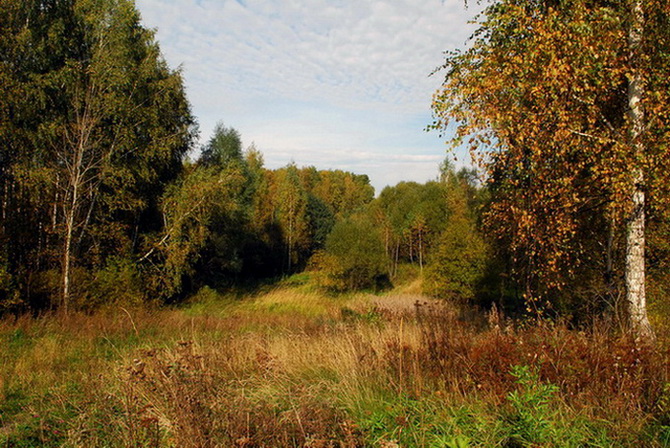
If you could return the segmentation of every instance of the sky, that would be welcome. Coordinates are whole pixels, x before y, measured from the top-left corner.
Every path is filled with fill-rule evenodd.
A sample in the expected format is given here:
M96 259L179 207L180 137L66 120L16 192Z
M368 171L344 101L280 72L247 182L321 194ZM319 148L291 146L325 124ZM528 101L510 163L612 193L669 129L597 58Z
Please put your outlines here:
M320 169L340 169L368 175L377 192L385 186L404 181L423 182L437 178L440 163L447 157L445 141L435 132L425 132L431 121L431 97L440 86L443 75L429 76L444 60L444 51L462 49L475 28L470 22L477 12L476 1L454 0L135 0L145 26L154 29L164 57L172 68L181 67L189 100L200 127L200 144L206 143L218 121L239 131L245 148L252 143L263 153L266 167L273 169L293 162L299 167L313 165ZM468 163L467 154L457 154L457 166Z

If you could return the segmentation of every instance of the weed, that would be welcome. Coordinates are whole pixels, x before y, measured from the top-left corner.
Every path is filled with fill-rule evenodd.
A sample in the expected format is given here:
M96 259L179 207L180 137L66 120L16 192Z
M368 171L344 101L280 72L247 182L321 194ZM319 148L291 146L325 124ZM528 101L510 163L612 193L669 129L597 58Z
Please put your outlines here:
M106 309L94 313L0 321L0 391L0 446L115 446L338 447L388 446L417 447L511 446L663 446L670 441L669 390L670 355L662 348L637 347L631 340L595 326L587 331L576 331L559 322L521 324L509 321L488 328L485 319L472 321L448 303L436 302L406 292L375 296L363 294L333 297L320 295L301 285L280 287L246 299L226 297L211 290L202 291L200 301L179 309Z
M510 427L510 439L508 444L512 446L528 446L534 444L545 444L549 441L555 439L557 431L554 424L557 420L556 409L553 402L558 391L558 387L549 383L541 383L538 374L527 366L514 366L511 373L516 379L519 389L509 393L507 397L508 402L511 407L511 412L506 416Z

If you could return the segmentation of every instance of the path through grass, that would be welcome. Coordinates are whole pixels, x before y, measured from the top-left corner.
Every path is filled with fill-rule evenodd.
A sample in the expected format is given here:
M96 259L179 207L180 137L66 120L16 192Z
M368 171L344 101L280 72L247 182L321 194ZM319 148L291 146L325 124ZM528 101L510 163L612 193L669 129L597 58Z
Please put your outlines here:
M670 439L670 397L668 352L658 349L638 348L630 341L601 330L576 332L556 324L515 325L498 319L463 322L453 308L425 299L410 287L381 295L359 294L329 298L314 290L307 281L289 281L249 297L226 296L206 289L182 307L162 310L128 309L102 310L94 314L11 319L0 322L0 447L66 446L73 447L366 447L565 446L664 446Z

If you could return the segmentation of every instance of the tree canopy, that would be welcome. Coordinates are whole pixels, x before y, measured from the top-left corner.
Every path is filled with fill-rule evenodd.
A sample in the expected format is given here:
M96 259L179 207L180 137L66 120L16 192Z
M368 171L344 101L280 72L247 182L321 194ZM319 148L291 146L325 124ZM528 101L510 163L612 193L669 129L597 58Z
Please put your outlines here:
M527 299L536 302L575 279L594 246L588 243L597 240L603 266L612 261L613 241L622 238L626 272L639 271L644 255L640 250L643 246L644 209L656 216L667 216L668 183L663 181L669 168L667 87L669 32L667 3L659 1L643 2L502 0L488 5L469 49L447 56L445 82L434 98L435 128L445 130L450 122L456 123L457 135L452 143L469 145L477 159L487 170L494 198L488 215L489 227L499 238L507 240L513 253L517 273L524 278ZM644 311L644 273L635 280L627 277L629 325L640 335L651 334Z
M131 256L142 243L142 234L157 226L153 219L157 204L156 199L182 168L182 158L191 145L194 124L184 92L180 73L166 67L152 33L141 25L139 15L132 2L124 0L86 1L2 1L0 49L0 81L2 88L0 137L5 143L2 149L2 187L5 193L2 209L2 242L7 254L4 271L11 279L7 293L37 301L42 294L53 296L56 289L65 308L76 289L85 282L78 273L78 269L103 268L110 256ZM60 280L56 282L52 273L60 271Z
M589 316L606 310L623 311L637 339L654 339L646 311L647 296L656 301L666 291L670 230L670 154L668 143L670 124L670 12L665 1L499 0L490 2L467 49L448 54L443 67L444 83L433 99L434 129L457 129L451 145L468 145L480 167L457 170L446 158L435 181L401 182L376 194L366 174L288 165L270 170L254 143L245 148L240 131L219 122L204 146L196 147L197 127L186 97L180 72L166 66L152 32L144 27L132 0L0 0L0 264L0 310L87 309L113 301L178 301L202 287L223 288L294 274L309 268L320 285L331 290L377 289L413 275L425 293L469 305L500 304L505 311L524 301L530 311Z

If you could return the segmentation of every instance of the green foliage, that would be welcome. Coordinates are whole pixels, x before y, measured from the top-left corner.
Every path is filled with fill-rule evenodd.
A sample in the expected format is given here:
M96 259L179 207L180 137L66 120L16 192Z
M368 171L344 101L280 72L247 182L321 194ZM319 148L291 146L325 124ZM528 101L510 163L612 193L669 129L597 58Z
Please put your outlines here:
M90 297L86 306L89 308L106 305L111 306L130 306L135 307L145 305L148 301L146 296L147 292L141 274L136 265L132 260L117 258L112 258L107 261L107 265L93 275L93 279L90 286L87 287Z
M665 383L662 388L661 393L657 400L656 407L657 421L663 426L663 430L666 437L670 437L670 383Z
M222 238L231 234L223 232L231 228L220 228L222 223L233 222L232 228L236 228L243 204L241 201L246 179L239 167L232 166L226 169L215 167L198 167L187 173L179 181L168 188L162 202L162 209L166 226L162 233L155 235L155 242L142 258L148 262L146 268L152 282L151 286L153 293L163 298L169 298L181 291L184 279L191 277L195 274L194 267L206 249L224 251L227 241ZM230 251L222 262L235 264L235 251Z
M447 186L446 201L449 209L449 213L446 226L439 238L437 248L432 252L424 281L424 290L432 296L446 298L463 302L472 302L477 294L478 289L485 277L491 258L490 251L479 231L468 195L469 187L463 178L458 176L452 171L446 171L447 175L445 182Z
M452 219L448 228L444 231L437 249L432 255L425 275L424 289L427 293L436 297L453 299L457 301L471 301L475 298L478 286L485 276L488 259L488 250L485 243L470 221L463 219Z
M315 196L325 203L334 215L339 219L346 217L361 209L374 199L374 189L371 185L367 175L359 175L339 170L329 170L317 171L313 168L305 168L303 176L303 181L307 189Z
M340 316L343 321L351 323L356 322L364 322L370 324L382 324L382 316L376 309L371 309L363 313L352 309L348 307L342 307L340 310Z
M13 283L12 275L8 271L8 265L7 261L0 257L0 316L5 311L21 308L24 304L19 295Z
M242 148L241 137L238 131L233 128L227 128L222 123L218 123L215 128L213 134L208 143L203 149L199 161L206 166L216 165L223 168L227 167L230 163L239 163L242 159Z
M335 215L325 202L312 194L309 194L307 198L307 207L306 211L311 235L312 244L314 249L322 249L325 245L328 234L330 233L336 221Z
M309 234L307 210L308 198L307 192L300 179L299 171L293 163L276 173L277 221L284 236L285 250L285 272L290 272L303 261L301 253L309 249Z
M86 281L94 272L106 269L108 258L132 259L148 233L160 226L155 220L158 200L168 182L174 179L182 167L182 157L190 147L193 136L193 120L185 96L180 73L169 69L162 58L152 32L141 25L139 15L133 3L125 0L24 1L6 0L2 5L0 41L0 86L0 138L5 142L0 157L0 181L8 199L2 202L2 245L8 256L7 269L22 300L38 308L85 298L75 280ZM60 286L46 295L37 294L34 281L53 271L60 271ZM88 272L76 279L72 276L83 269Z
M511 373L516 379L519 389L509 393L507 399L511 409L508 419L510 427L510 443L516 446L529 446L535 444L543 444L556 439L555 421L557 416L556 409L553 402L558 391L558 387L552 384L546 384L540 383L538 375L527 366L514 366Z
M515 367L512 372L518 379L519 389L508 393L505 405L492 407L481 397L470 396L466 404L455 404L455 400L444 401L428 396L420 400L413 400L404 395L382 395L373 400L367 400L363 394L359 403L360 425L368 439L380 444L394 442L400 446L454 448L477 446L529 447L538 446L554 447L619 446L606 434L605 427L596 421L588 421L561 404L558 398L558 388L551 384L543 384L525 367Z
M362 289L376 287L387 271L387 259L379 232L372 223L361 217L353 217L338 222L328 236L325 250L316 256L313 262L318 284L324 288L339 291Z
M517 365L512 368L511 373L517 385L517 389L508 393L506 398L507 409L502 412L503 425L500 432L506 436L505 446L544 446L567 447L596 446L614 446L614 442L607 434L604 428L600 426L594 421L590 421L568 407L562 405L559 398L560 388L554 384L541 382L537 371L528 366Z
M437 182L429 182L425 184L420 184L413 182L402 182L393 187L386 187L377 199L371 203L368 213L382 232L385 250L391 262L389 273L394 280L397 275L400 261L404 261L418 264L422 269L431 252L435 248L437 240L445 225L445 218L448 214L445 185Z

